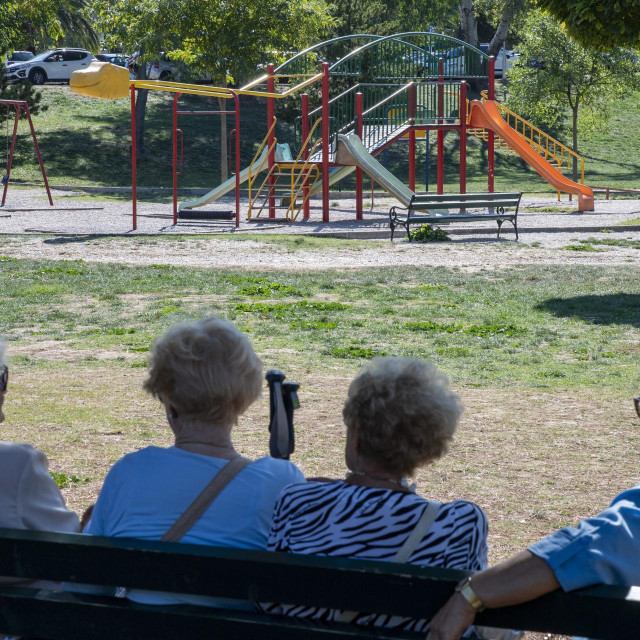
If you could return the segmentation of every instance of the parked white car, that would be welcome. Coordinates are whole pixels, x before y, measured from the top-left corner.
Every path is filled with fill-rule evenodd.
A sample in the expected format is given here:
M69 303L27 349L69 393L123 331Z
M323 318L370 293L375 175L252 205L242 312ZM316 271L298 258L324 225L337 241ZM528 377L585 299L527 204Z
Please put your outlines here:
M176 80L180 78L181 74L181 67L184 68L180 63L177 63L168 59L163 53L159 59L147 64L147 77L152 80L160 80L164 81L171 80Z
M147 78L151 80L170 81L184 81L188 82L194 75L189 73L189 69L184 63L173 61L168 59L165 54L162 54L159 59L147 64ZM212 81L211 76L202 73L195 81L199 83L209 83Z
M77 70L86 68L95 58L92 53L83 49L72 49L63 48L47 51L34 57L27 62L17 63L7 67L7 74L9 82L17 82L28 79L32 84L41 85L48 81L69 81L72 73Z
M500 78L504 77L504 73L510 69L519 56L512 51L501 48L495 58L495 76ZM489 43L481 43L479 46L480 50L486 53L489 47Z

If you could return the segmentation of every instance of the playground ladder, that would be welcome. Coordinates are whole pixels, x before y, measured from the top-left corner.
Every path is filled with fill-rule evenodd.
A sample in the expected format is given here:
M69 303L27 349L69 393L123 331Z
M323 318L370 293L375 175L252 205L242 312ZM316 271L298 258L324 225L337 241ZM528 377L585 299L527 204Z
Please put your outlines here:
M496 102L496 106L507 124L513 128L527 143L547 161L559 170L571 170L573 157L577 159L580 167L580 182L584 185L584 159L564 144L544 132L500 103ZM488 131L484 129L468 129L468 133L484 141L488 141ZM496 135L496 145L500 148L505 148L515 153L502 138ZM481 93L483 102L488 99L486 91ZM467 101L467 109L469 109L469 101Z
M273 198L280 198L280 204L275 204L276 208L286 209L285 219L290 222L295 221L304 204L308 200L310 191L320 179L320 173L317 163L305 162L285 162L275 164L269 172L254 196L250 202L248 214L249 219L254 213L258 218L263 210L269 207L269 200Z
M250 219L255 209L258 218L271 199L280 198L280 205L274 205L278 208L286 208L285 216L287 221L291 222L295 221L311 194L314 187L320 178L320 170L317 162L302 158L305 148L306 150L316 128L322 120L318 119L305 140L295 160L290 162L276 162L252 198L250 190L248 217ZM317 139L309 154L309 158L313 158L321 141ZM275 120L272 129L275 125Z

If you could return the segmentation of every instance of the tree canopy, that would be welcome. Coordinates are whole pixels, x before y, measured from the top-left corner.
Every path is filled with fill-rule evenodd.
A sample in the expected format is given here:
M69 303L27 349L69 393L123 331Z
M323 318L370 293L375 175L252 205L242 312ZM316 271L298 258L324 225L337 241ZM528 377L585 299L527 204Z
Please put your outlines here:
M538 6L546 10L563 24L569 34L581 42L584 46L597 48L605 50L621 46L640 47L640 0L538 0Z
M567 34L560 23L552 17L539 11L533 11L528 17L525 28L526 35L520 47L522 55L518 64L509 73L509 93L508 106L522 116L541 126L555 126L561 124L567 110L572 114L572 148L578 153L579 128L605 125L616 99L638 83L640 72L634 52L617 47L606 53L585 47Z

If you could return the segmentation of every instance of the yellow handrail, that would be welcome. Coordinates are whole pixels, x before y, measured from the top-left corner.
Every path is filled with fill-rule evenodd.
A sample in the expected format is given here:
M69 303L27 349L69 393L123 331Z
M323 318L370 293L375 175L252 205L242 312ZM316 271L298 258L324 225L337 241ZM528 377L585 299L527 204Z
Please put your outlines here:
M287 218L290 210L291 216L291 221L294 221L298 214L293 218L293 211L296 200L304 186L309 169L312 164L317 164L310 161L310 159L314 154L318 146L321 144L322 140L319 138L314 144L308 154L308 158L306 159L297 176L294 181L294 166L291 167L291 199L290 206L287 212ZM303 153L312 137L315 130L322 121L320 117L314 124L306 139L301 146L301 148L295 160L296 166L300 161ZM301 185L299 184L300 180L304 175L305 179Z
M496 102L497 107L506 123L510 126L548 161L549 157L559 170L564 167L571 169L571 159L575 158L579 161L581 169L580 183L584 184L584 158L562 143L550 136L540 129L500 103ZM488 100L488 91L481 91L482 101ZM467 101L467 110L469 110L469 101Z
M259 171L252 178L252 171L253 167L263 150L275 128L278 119L274 116L273 121L266 135L254 156L249 166L248 179L248 194L250 206L249 208L248 217L251 217L251 192L253 183L258 175ZM268 150L268 155L274 149L278 139L274 137L273 143Z

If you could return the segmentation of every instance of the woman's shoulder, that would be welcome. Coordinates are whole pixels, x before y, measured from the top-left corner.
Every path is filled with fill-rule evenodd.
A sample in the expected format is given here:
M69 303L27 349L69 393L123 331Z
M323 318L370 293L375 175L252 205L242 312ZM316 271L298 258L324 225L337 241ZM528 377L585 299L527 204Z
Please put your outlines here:
M287 460L278 459L268 456L266 456L255 460L246 468L260 475L265 479L273 479L277 481L284 481L285 484L300 483L305 483L304 473L294 464Z
M478 526L483 528L487 526L487 516L483 509L475 503L467 500L459 499L448 503L444 503L441 508L437 520L452 520L458 522L463 522L469 524L476 522Z

